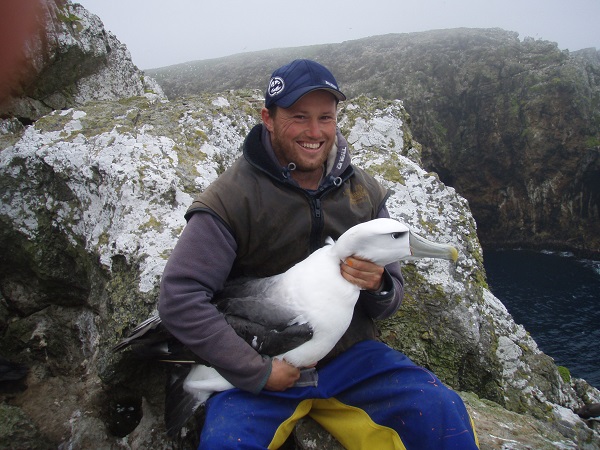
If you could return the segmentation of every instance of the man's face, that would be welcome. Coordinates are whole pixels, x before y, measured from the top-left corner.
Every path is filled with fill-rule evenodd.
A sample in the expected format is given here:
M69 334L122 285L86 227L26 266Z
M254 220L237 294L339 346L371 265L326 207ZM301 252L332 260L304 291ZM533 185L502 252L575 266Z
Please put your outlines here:
M324 90L316 90L305 95L288 108L278 108L275 117L271 117L266 109L263 110L263 122L271 134L271 140L277 158L282 166L286 166L291 162L295 163L297 171L307 172L320 171L335 141L337 114L337 103L335 97L330 93Z

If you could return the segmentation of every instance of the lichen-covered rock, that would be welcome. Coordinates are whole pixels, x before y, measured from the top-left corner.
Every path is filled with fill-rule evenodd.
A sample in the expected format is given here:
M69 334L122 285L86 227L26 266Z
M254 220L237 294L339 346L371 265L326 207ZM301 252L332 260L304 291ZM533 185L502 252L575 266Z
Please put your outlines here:
M114 100L144 95L151 97L165 98L163 91L153 79L148 77L133 64L129 51L113 34L105 30L100 19L78 4L63 0L41 0L30 3L40 5L34 10L36 25L22 43L24 54L23 58L17 61L15 72L10 80L1 80L11 84L9 92L0 92L0 105L0 117L17 117L24 122L33 121L50 112L97 100Z
M18 443L18 447L34 450L48 450L57 448L51 444L47 440L39 431L24 411L17 407L8 405L4 403L0 403L0 444L4 448L11 448L13 443Z
M27 417L37 432L53 444L85 448L92 438L95 448L130 448L145 445L150 432L153 448L185 447L198 438L191 430L176 443L166 440L162 420L165 367L135 360L127 353L114 355L110 347L155 310L161 272L185 223L183 216L194 194L204 189L239 156L243 139L258 119L263 97L259 91L237 91L165 102L138 96L116 102L97 102L49 114L26 128L3 125L0 158L0 259L0 346L7 357L31 366L27 391L3 398ZM591 449L599 436L570 410L586 402L597 401L598 392L581 381L577 390L562 379L551 359L539 351L522 326L516 325L504 307L487 289L475 224L466 200L419 166L420 148L412 139L403 102L361 98L347 101L340 112L340 126L352 146L354 162L372 173L393 192L388 203L391 214L431 239L454 243L461 255L457 265L435 260L404 264L407 289L405 302L396 316L380 324L384 340L435 372L450 386L493 401L496 406L542 421L565 442Z

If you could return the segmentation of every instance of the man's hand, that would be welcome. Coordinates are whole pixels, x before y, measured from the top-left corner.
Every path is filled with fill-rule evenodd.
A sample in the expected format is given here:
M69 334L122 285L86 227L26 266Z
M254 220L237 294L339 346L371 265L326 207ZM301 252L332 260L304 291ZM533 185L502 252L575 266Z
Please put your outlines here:
M356 285L363 289L371 291L377 291L380 289L383 282L383 278L384 268L373 263L367 260L357 258L353 256L345 259L341 264L341 273L344 278L351 283Z
M277 391L283 391L293 386L300 377L300 370L292 365L282 360L276 359L272 359L272 368L271 373L265 387L266 390Z

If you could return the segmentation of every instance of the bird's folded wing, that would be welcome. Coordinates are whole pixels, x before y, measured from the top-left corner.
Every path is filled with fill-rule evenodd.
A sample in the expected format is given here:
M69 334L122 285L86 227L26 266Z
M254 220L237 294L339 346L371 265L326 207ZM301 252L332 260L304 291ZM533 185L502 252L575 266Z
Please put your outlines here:
M113 351L119 351L129 346L137 340L140 342L147 342L143 340L150 338L154 341L160 341L164 340L164 336L161 334L162 322L159 316L155 314L136 326L131 332L129 336L121 341L113 347ZM157 331L154 334L153 331Z
M296 324L274 328L251 321L243 317L237 316L230 314L226 314L225 318L235 331L241 337L255 349L259 353L270 356L274 356L282 354L299 346L312 338L312 330L308 324Z
M157 315L152 317L134 329L130 335L113 347L113 351L119 351L129 347L139 357L145 359L154 359L167 362L190 363L198 363L207 364L202 359L174 337L162 324L160 317ZM308 324L297 324L273 327L254 322L243 316L238 316L228 313L224 313L224 317L236 332L240 336L258 352L265 355L274 356L284 353L306 342L312 338L312 331Z
M270 329L282 330L291 324L304 322L303 318L299 317L293 306L289 300L290 290L286 288L280 275L268 278L239 280L231 282L221 291L217 294L213 300L218 309L226 315L232 315L245 318L250 321L264 326Z

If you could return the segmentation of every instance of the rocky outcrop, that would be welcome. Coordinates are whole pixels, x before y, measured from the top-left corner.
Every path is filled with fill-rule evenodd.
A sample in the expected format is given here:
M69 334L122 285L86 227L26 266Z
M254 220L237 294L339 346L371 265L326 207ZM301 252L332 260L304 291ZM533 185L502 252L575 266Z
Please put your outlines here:
M160 274L185 222L182 216L195 193L205 188L238 156L242 140L255 121L263 101L260 92L241 91L165 102L140 97L118 102L101 102L49 114L27 128L4 127L0 157L0 292L0 346L6 358L30 366L26 391L4 394L3 413L20 426L0 428L5 440L27 431L32 448L45 448L42 444L78 448L164 448L188 445L197 435L190 433L178 443L167 441L162 421L166 367L137 361L128 353L114 354L111 349L130 329L155 311ZM393 193L388 203L391 214L431 239L453 243L461 253L457 265L435 260L403 264L407 287L405 303L396 316L380 324L383 339L438 374L448 385L466 393L474 415L486 424L481 440L490 443L499 436L525 442L524 436L487 431L490 426L488 407L507 411L506 420L533 421L541 425L526 438L596 449L598 435L571 410L600 399L600 393L583 382L583 391L561 377L556 367L486 287L474 221L464 198L420 167L420 146L413 140L402 102L358 98L346 102L340 113L340 126L352 145L355 162L377 176Z
M276 67L298 57L308 57L323 62L334 72L344 91L352 97L362 94L403 100L412 118L412 128L416 138L423 146L423 164L429 170L436 171L445 183L454 187L468 200L478 224L478 233L484 246L515 245L574 250L582 254L600 256L600 71L600 56L596 48L573 52L561 51L555 43L530 39L519 40L517 33L496 29L456 29L380 36L335 44L257 52L213 60L193 62L150 71L170 97L235 88L260 88L266 85L265 67Z
M15 17L24 21L29 19L29 32L10 44L23 49L21 53L14 50L10 61L13 67L11 71L2 70L0 82L0 117L16 117L25 123L30 123L51 112L95 100L114 100L142 95L153 95L164 97L162 90L154 80L146 76L133 64L128 50L113 34L105 30L100 19L78 4L73 4L65 0L36 0L28 3L27 17Z

